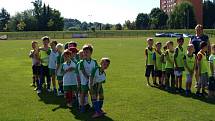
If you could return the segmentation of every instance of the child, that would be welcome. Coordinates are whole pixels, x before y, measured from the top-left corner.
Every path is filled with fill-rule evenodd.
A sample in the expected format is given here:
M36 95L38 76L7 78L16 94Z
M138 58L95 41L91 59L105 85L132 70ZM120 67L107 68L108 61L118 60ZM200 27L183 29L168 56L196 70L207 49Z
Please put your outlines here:
M37 41L32 41L32 49L34 49L30 51L29 57L32 58L32 69L33 75L32 79L33 77L33 81L31 85L31 86L35 86L33 87L37 86L34 90L36 91L39 85L39 81L40 69L40 59L38 43ZM36 82L36 86L35 84Z
M201 42L200 47L202 49L198 52L197 57L198 73L198 74L200 78L198 84L196 95L199 96L203 96L207 94L205 91L205 87L207 86L208 78L208 62L206 54L206 52L208 49L208 44L205 42ZM202 90L202 95L200 92L201 88Z
M209 79L208 92L208 98L214 98L215 96L215 67L214 69L215 65L214 66L215 62L215 45L214 43L211 47L212 51L212 53L209 58L209 62L210 66L211 75Z
M74 57L75 53L76 52L74 52L76 48L70 52L69 50L65 50L63 54L64 59L65 61L62 66L63 72L64 72L63 79L63 89L65 93L66 102L68 107L70 108L72 107L73 95L77 90L77 84L76 67L76 63L71 60L71 57Z
M175 82L174 67L174 54L173 43L172 41L168 41L167 44L167 50L165 54L166 62L165 68L166 72L165 86L166 90L169 90L170 88L170 84L169 81L171 76L171 87L173 90L175 86Z
M85 99L86 101L85 97L88 96L89 84L89 78L92 71L94 69L99 66L98 65L97 62L91 58L92 52L93 54L93 49L92 45L84 45L83 48L84 53L85 57L85 59L80 62L78 66L78 72L80 77L81 85L80 102L81 108L81 112L85 112L85 108L84 103L85 105Z
M58 96L64 95L63 90L63 78L62 65L64 62L63 56L62 55L64 50L63 45L64 44L58 43L56 46L58 54L57 59L56 73L59 87L58 92Z
M37 91L38 94L40 94L42 90L42 86L45 81L44 82L46 76L47 84L47 90L48 92L52 91L50 89L50 83L51 81L48 67L49 63L49 56L51 51L49 45L48 47L50 40L48 36L44 36L43 38L42 36L43 46L43 47L38 50L40 50L41 58L40 57L41 61L41 68L39 85L39 89Z
M191 44L190 43L187 47L187 54L185 56L184 61L186 76L186 94L188 97L191 93L191 91L192 81L193 77L196 64L196 58L194 52L194 46Z
M105 83L106 77L105 71L108 67L110 64L110 59L108 58L102 58L101 60L100 67L95 68L92 72L91 76L90 77L90 92L93 105L95 112L95 114L91 117L95 118L99 117L105 114L106 113L102 110L103 104L104 99L103 90L102 84Z
M55 74L56 70L56 65L58 54L56 46L57 45L57 41L53 41L50 43L51 49L51 51L49 57L49 65L48 65L51 78L53 86L53 90L54 94L57 94L56 83L56 79L55 81L56 77L56 72Z
M165 54L167 49L167 45L164 45L163 47L163 51L161 56L162 66L162 78L161 85L162 83L162 88L165 87L165 83L164 85L165 81L166 72L165 68L166 62Z
M184 50L182 46L183 46L184 42L184 38L183 37L179 37L177 40L178 45L175 50L174 56L175 68L175 74L176 78L175 82L176 86L176 91L180 92L181 93L183 91L182 86L182 77L184 69L184 60L183 62L185 55Z
M147 40L148 46L145 50L146 62L146 67L145 76L147 79L147 85L150 86L151 86L150 82L149 81L150 75L151 73L152 77L154 85L156 85L154 74L154 67L155 63L153 58L154 52L155 54L155 49L153 47L153 38L148 38Z
M155 62L155 75L156 77L154 78L158 77L159 81L159 85L161 88L162 84L162 63L161 58L162 54L161 49L162 46L161 42L157 42L156 44L155 57L154 56Z

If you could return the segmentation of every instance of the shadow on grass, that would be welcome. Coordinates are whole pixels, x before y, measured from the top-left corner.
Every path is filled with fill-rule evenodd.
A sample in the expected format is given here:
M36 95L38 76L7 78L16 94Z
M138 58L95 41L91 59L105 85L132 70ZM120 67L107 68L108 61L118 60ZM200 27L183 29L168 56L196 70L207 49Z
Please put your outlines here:
M204 96L200 96L202 97L196 95L196 94L192 92L188 97L185 93L185 91L184 91L181 93L177 92L173 90L166 90L163 88L161 88L157 86L150 86L156 88L160 90L165 91L171 94L178 95L188 98L190 98L202 101L203 102L211 104L215 104L215 99L210 99Z
M66 105L65 100L63 96L57 96L52 93L50 93L43 91L43 93L37 95L41 98L40 99L39 101L43 101L46 104L50 104L59 105L51 110L53 111L53 112L58 110L59 109L67 109L68 107ZM79 109L77 108L77 104L76 106L73 106L73 108L70 108L70 112L75 116L75 119L83 121L112 121L114 120L109 117L105 115L101 117L94 119L91 117L93 114L93 110L90 110L84 113L80 113Z

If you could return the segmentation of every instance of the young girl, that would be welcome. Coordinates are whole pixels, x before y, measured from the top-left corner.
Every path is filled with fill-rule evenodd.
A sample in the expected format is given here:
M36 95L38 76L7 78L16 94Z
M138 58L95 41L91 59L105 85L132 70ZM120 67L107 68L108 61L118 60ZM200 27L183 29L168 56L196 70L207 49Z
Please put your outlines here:
M56 46L58 53L57 59L56 72L58 83L59 86L58 91L58 96L64 95L63 92L63 78L62 65L64 62L64 60L62 54L64 50L64 48L63 44L59 43L56 45Z
M63 72L64 72L63 79L63 88L65 95L67 105L70 109L72 107L73 95L77 90L77 84L76 67L76 63L71 60L71 58L75 55L73 51L65 50L63 54L64 59L65 61L62 66Z
M187 48L187 55L186 53L184 61L186 76L186 94L188 97L191 93L191 89L193 76L195 67L196 61L195 62L196 58L194 52L194 46L191 44L189 44Z
M106 113L102 110L104 98L103 92L104 94L102 84L105 83L106 77L105 71L108 67L110 64L110 59L108 58L102 58L101 60L100 67L95 68L92 72L91 76L90 77L90 92L93 105L95 112L95 114L91 117L95 118L99 117L105 114Z
M37 86L34 90L36 91L39 85L39 81L40 69L40 60L39 49L38 42L36 41L32 41L32 49L34 49L30 51L29 57L32 58L32 66L33 78L32 76L33 81L31 85L31 86L35 86L33 87ZM36 86L35 84L36 82Z

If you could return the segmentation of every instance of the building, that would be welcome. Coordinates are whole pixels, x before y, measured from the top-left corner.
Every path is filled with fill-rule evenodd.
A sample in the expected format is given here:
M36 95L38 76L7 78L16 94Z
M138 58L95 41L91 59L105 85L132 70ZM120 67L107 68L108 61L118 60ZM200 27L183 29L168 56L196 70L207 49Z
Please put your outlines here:
M203 24L203 1L201 0L186 0L189 1L193 4L194 8L194 10L196 18L198 24ZM160 8L163 10L168 14L170 14L173 10L176 5L185 0L160 0Z

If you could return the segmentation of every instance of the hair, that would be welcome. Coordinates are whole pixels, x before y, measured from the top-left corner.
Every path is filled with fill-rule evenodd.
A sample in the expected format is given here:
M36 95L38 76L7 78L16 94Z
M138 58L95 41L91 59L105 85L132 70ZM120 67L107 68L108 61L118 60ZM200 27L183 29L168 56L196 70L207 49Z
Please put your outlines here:
M67 48L65 51L64 49L63 56L67 55L70 55L71 53Z
M200 43L200 48L202 49L208 45L207 42L204 41Z
M51 44L53 44L57 45L58 43L58 42L54 40L55 41L51 41Z
M167 40L166 45L172 44L173 45L174 44L173 41L168 41Z
M212 43L211 48L215 48L215 44L213 44Z
M147 42L152 41L153 41L153 38L147 38Z
M57 50L58 49L62 48L63 50L63 44L59 43L56 45Z
M106 62L110 64L110 59L106 57L102 57L104 58L101 58L101 62Z
M165 50L167 49L167 45L165 44L163 47L164 51Z
M82 49L84 50L82 51L89 50L92 54L93 50L93 46L89 44L85 44Z
M73 44L75 48L76 46L77 48L77 43L73 41L72 41L68 43L70 44L68 45Z
M203 30L203 25L199 24L197 24L195 28L196 31L198 28L199 28Z
M158 45L162 45L162 43L161 42L157 42L156 45L157 46Z
M32 41L32 44L38 44L38 42L36 41Z
M191 47L194 47L194 45L192 44L189 44L188 43L187 48Z
M184 42L184 37L179 37L178 36L177 41L183 40Z
M45 36L41 38L43 42L44 41L46 40L50 41L50 38L47 36Z

